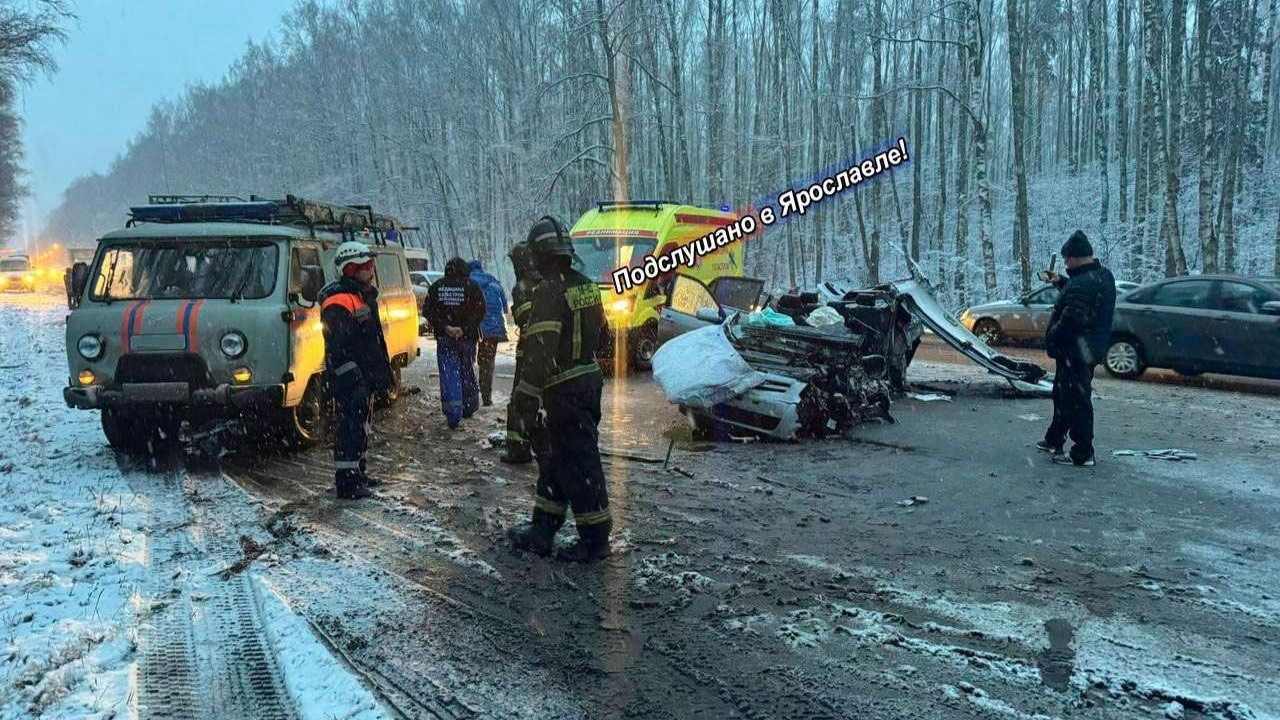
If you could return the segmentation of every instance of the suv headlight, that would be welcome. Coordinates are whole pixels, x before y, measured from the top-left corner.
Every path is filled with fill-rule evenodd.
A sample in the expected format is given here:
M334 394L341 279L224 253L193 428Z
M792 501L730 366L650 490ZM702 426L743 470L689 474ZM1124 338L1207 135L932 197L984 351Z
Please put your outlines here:
M224 355L230 358L237 358L244 354L247 348L247 342L245 338L241 333L234 331L230 331L223 335L220 341L220 348Z
M103 354L105 346L101 339L96 335L92 334L88 334L81 337L77 344L77 349L80 355L87 360L93 361L99 359Z

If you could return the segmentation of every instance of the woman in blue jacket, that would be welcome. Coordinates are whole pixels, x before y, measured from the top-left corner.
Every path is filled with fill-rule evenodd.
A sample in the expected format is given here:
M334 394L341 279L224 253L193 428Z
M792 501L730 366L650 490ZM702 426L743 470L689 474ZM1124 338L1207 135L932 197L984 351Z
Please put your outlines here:
M471 280L479 286L483 293L485 301L485 314L480 328L481 336L477 351L479 370L478 376L483 406L492 406L491 396L497 345L508 340L505 319L508 308L507 298L501 284L498 279L484 271L480 260L472 260L469 264Z

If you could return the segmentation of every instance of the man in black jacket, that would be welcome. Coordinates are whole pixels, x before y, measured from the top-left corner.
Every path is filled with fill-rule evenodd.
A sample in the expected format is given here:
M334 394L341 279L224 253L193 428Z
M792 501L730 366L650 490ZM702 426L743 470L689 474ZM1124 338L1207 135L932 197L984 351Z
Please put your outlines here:
M364 244L354 241L341 244L334 261L341 276L321 292L321 314L325 344L325 365L336 413L336 432L334 440L335 476L338 498L357 499L371 496L368 486L379 484L366 474L367 427L372 393L390 391L394 381L379 315L376 289L371 283L374 271L374 252Z
M1078 466L1094 466L1092 388L1093 371L1108 349L1116 299L1115 280L1111 272L1093 257L1093 250L1085 234L1077 230L1061 248L1069 278L1056 280L1061 292L1052 312L1045 339L1048 354L1057 361L1053 387L1053 419L1044 439L1037 444L1038 448L1053 454L1053 462ZM1062 452L1068 434L1073 442L1069 456Z
M471 417L480 406L480 394L475 372L476 346L480 336L480 326L485 314L485 302L482 290L470 277L470 268L463 258L453 258L446 263L444 276L429 287L426 306L437 342L437 360L440 377L441 401L449 429L456 428L462 419Z

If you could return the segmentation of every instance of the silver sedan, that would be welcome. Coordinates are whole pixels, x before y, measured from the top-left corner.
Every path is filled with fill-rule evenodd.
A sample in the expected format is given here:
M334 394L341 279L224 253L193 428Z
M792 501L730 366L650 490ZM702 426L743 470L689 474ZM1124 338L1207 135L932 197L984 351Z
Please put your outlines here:
M986 303L968 308L961 313L959 320L968 329L989 345L1013 341L1021 342L1042 340L1046 331L1053 307L1059 296L1059 290L1052 285L1044 285L1016 299ZM1137 282L1116 281L1117 293L1123 294L1138 288Z

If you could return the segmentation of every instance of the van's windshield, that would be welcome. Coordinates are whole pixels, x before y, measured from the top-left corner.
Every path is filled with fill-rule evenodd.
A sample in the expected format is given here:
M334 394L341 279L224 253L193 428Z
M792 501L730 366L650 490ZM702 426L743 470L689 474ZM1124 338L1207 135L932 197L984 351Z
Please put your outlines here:
M271 295L275 288L278 264L278 247L272 242L236 239L200 238L196 240L175 240L116 243L104 248L91 285L91 299L96 301L150 299L258 299Z
M0 260L0 271L11 272L26 272L30 270L30 263L28 259L24 258L9 258Z
M602 283L612 283L612 273L618 268L624 266L638 266L645 256L653 253L657 245L656 239L648 238L603 236L574 238L572 242L576 258L574 268L588 277Z

